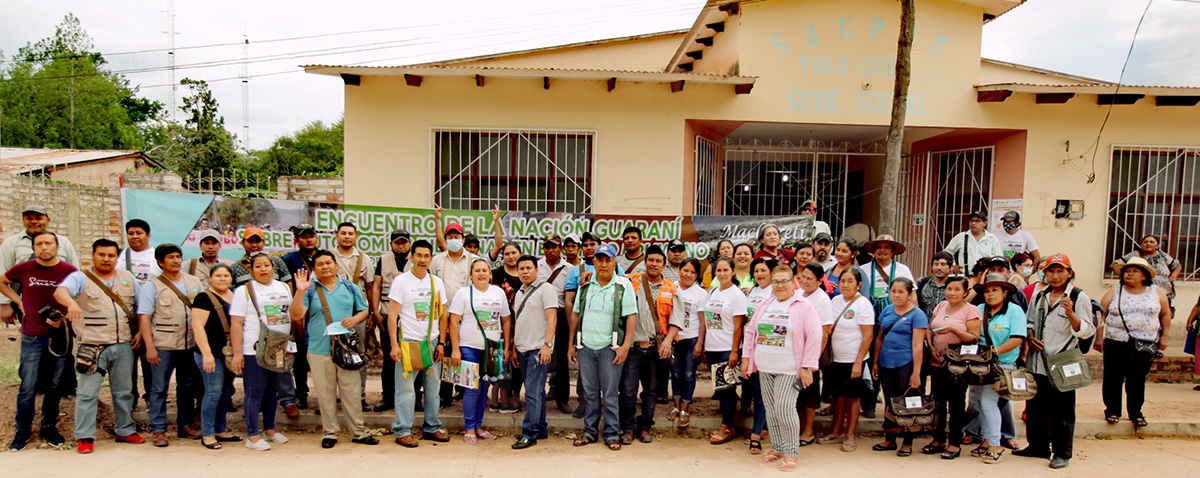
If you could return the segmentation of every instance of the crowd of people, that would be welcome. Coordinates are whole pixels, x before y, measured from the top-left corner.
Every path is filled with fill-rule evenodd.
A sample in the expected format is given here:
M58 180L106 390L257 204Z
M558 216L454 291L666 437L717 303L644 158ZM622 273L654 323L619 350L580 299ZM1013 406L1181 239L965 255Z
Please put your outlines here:
M600 442L609 449L653 441L659 404L670 410L661 417L680 429L690 427L699 364L736 372L734 382L715 390L722 425L708 438L716 446L746 435L747 452L794 471L801 446L832 444L856 452L860 416L874 417L882 394L885 437L870 449L910 456L919 432L933 435L919 452L956 460L967 444L983 463L1000 463L1005 453L1050 460L1050 468L1064 468L1072 457L1078 366L1071 358L1091 347L1103 354L1105 419L1116 424L1124 410L1137 427L1148 425L1141 410L1150 362L1167 347L1179 263L1158 249L1159 238L1148 234L1135 251L1112 264L1120 282L1096 301L1073 284L1076 275L1066 254L1042 254L1014 211L1004 215L1002 230L987 232L985 212L971 213L967 228L931 259L928 276L917 279L901 260L906 247L885 234L863 244L818 229L810 242L783 245L778 227L764 224L755 243L720 242L711 258L688 257L684 242L645 245L640 228L625 228L620 243L606 244L590 233L542 237L541 256L526 255L516 243L504 243L496 209L493 247L481 252L479 239L435 213L437 234L433 244L397 229L390 234L390 251L373 258L356 248L357 230L352 222L337 225L335 249L317 249L317 230L307 223L292 227L296 249L280 258L263 252L264 233L250 226L239 235L245 255L235 262L219 257L221 231L198 230L201 256L187 259L174 243L150 247L151 224L136 218L125 224L125 248L108 238L93 242L91 265L83 269L67 236L51 232L48 210L34 204L22 212L24 229L0 245L0 284L5 322L21 321L20 380L12 450L21 450L31 437L35 395L44 395L39 435L52 446L65 443L56 428L58 397L75 395L75 439L79 453L94 452L98 395L105 374L110 381L116 442L143 443L130 413L144 403L153 446L169 446L167 404L173 374L176 437L201 441L209 450L238 442L258 451L289 441L277 428L277 410L295 419L303 408L316 408L321 416L324 449L338 444L340 408L350 424L353 444L379 444L363 423L363 411L393 411L395 443L406 448L450 440L438 412L461 400L466 445L498 438L482 425L485 412L525 414L513 449L529 448L547 437L546 411L549 406L584 420L574 446ZM366 403L366 344L377 344L383 354L382 401ZM237 375L243 381L245 439L226 427ZM1012 401L1026 399L1027 447L1017 448ZM925 407L933 417L924 430L898 418L901 408ZM442 367L471 371L479 385L462 388L444 380ZM954 366L972 357L984 357L992 381L970 378L973 368ZM832 429L819 435L812 425L817 414L832 415ZM1020 395L1030 375L1038 391L1031 399ZM572 408L570 369L579 369ZM416 411L423 411L420 437L414 434ZM739 411L753 418L743 431Z

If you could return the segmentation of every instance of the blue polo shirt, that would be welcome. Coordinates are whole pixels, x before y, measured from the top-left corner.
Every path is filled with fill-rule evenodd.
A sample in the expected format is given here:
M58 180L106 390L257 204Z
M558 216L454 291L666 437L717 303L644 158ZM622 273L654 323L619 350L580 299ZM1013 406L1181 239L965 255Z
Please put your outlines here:
M905 366L913 361L913 346L912 342L914 329L928 329L928 319L924 312L918 307L914 307L904 315L897 314L893 305L888 305L882 312L880 316L881 331L887 330L880 349L879 366L886 368L897 368Z
M331 289L327 288L318 281L314 281L306 293L303 305L307 308L307 317L305 325L309 353L327 356L331 354L330 338L324 334L326 327L325 319L316 287L323 287L330 312L330 317L333 322L339 322L343 319L352 316L356 313L367 309L367 304L358 287L339 279L336 285Z

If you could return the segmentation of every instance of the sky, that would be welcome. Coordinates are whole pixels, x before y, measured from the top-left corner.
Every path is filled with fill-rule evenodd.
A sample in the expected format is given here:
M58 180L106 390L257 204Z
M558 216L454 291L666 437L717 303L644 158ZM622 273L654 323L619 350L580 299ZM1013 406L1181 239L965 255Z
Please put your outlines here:
M228 129L247 141L250 149L267 148L276 137L292 132L313 121L335 122L343 112L343 91L340 78L303 74L300 64L402 65L609 38L690 28L705 0L444 0L437 2L373 2L368 6L342 9L342 4L308 0L281 2L217 0L187 2L166 0L69 0L41 1L0 0L0 52L12 53L25 44L51 35L67 13L75 13L93 40L95 50L104 53L111 69L124 74L147 97L169 105L172 93L167 50L172 6L174 14L176 81L187 77L209 81ZM1117 82L1139 20L1149 0L1031 0L983 27L983 57ZM1200 86L1200 18L1200 0L1151 0L1123 77L1123 84ZM242 80L243 37L248 41L249 96L244 99ZM243 127L243 112L248 110L248 133ZM186 93L179 87L176 99Z

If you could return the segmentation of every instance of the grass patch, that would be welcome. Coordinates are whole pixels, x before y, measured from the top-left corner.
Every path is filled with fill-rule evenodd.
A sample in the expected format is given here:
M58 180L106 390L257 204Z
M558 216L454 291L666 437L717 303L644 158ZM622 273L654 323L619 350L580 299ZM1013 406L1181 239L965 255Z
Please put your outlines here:
M18 373L19 360L16 358L0 358L0 385L5 385L18 384L20 381Z

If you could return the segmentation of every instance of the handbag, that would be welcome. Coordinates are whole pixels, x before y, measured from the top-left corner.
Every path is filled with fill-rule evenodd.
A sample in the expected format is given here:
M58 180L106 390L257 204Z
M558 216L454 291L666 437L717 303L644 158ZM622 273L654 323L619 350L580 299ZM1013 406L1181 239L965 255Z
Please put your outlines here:
M397 330L400 347L403 370L403 377L407 379L410 372L425 370L433 366L433 348L429 339L432 332L432 323L435 317L441 318L440 309L441 303L433 275L428 273L431 287L429 315L426 319L427 323L427 332L425 340L415 341L404 341L402 324L397 324Z
M1033 375L1024 367L1019 367L1012 370L1002 368L1000 374L999 380L992 385L993 390L997 392L1000 397L1012 401L1023 401L1031 399L1036 395L1037 389L1036 383Z
M843 309L835 319L830 331L830 340L827 340L826 345L823 349L819 358L819 369L825 369L833 363L832 335L844 315L854 302L852 301L847 303Z
M936 403L932 396L926 395L908 395L915 390L910 388L900 396L890 398L885 408L884 430L888 433L917 433L933 431L936 427L937 422L935 413L936 409Z
M1135 338L1130 331L1121 308L1124 286L1121 284L1118 294L1118 311L1121 317L1122 323L1129 338L1130 343L1133 345L1133 357L1150 361L1154 360L1159 352L1157 340L1148 340Z
M294 364L294 354L287 352L287 345L292 339L290 334L269 329L266 323L265 314L259 311L256 295L253 289L253 283L248 283L246 287L247 293L250 298L256 314L259 318L259 335L254 346L257 365L271 372L281 373L290 371Z
M1063 349L1051 356L1044 349L1041 354L1046 370L1048 380L1053 388L1061 392L1071 391L1088 386L1092 383L1090 369L1081 349L1077 346L1072 346L1075 340L1068 340ZM1041 340L1044 330L1045 313L1039 311L1039 322L1037 330L1038 339Z
M503 352L503 347L501 341L492 340L487 337L484 323L475 309L473 299L475 287L470 285L469 300L471 313L475 319L481 335L484 339L485 344L484 351L480 366L480 372L481 378L494 382L503 379L505 374Z
M206 290L205 292L217 315L225 333L225 343L221 351L223 356L227 359L231 359L234 351L230 343L229 322L224 310L215 294L212 293L211 290Z
M331 345L330 352L332 362L341 369L352 371L361 369L365 364L363 347L356 334L351 333L330 336ZM323 288L315 282L312 287L315 287L320 301L325 322L327 327L332 324L331 314ZM348 283L347 287L353 285Z
M1000 380L1001 369L998 364L998 358L992 346L988 330L987 318L985 316L981 334L987 344L958 344L952 345L946 350L945 359L945 368L955 383L973 385L990 385Z
M102 345L88 344L79 344L75 359L75 371L84 375L90 375L94 373L98 370L98 358L100 354L106 347Z

